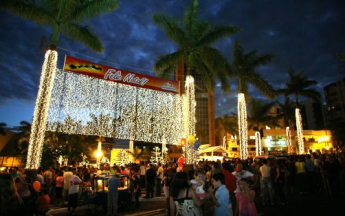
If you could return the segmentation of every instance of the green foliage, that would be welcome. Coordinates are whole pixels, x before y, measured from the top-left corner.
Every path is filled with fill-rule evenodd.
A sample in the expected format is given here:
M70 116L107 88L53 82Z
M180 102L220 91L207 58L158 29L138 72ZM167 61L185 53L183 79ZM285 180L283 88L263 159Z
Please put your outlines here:
M228 133L233 135L237 135L238 133L238 120L236 116L232 116L224 115L225 116L221 116L215 119L215 126L216 144L218 145L222 145L223 141L223 137Z
M262 100L252 100L250 104L249 105L249 112L248 123L249 121L248 127L249 129L253 129L257 131L259 131L262 127L266 126L266 125L271 127L280 126L278 123L278 117L273 115L270 113L272 109L275 105L275 102L271 102L267 103Z
M296 120L295 119L295 111L296 107L295 103L291 102L290 98L289 97L285 97L285 101L284 104L279 102L277 102L279 106L280 110L281 108L281 113L279 114L278 115L279 118L283 118L284 122L284 126L287 127L293 128L295 124Z
M50 38L50 44L57 46L57 37L61 34L80 42L94 51L99 52L103 52L104 49L102 43L93 31L91 31L87 25L81 24L102 14L112 12L118 8L118 0L95 0L91 1L81 0L42 0L38 1L18 0L11 0L9 1L0 1L0 8L8 11L25 19L27 19L41 25L48 25L53 28L53 32Z
M266 96L270 98L275 97L275 91L271 85L267 81L262 78L260 74L255 71L259 66L268 64L273 59L274 55L264 54L258 55L256 51L245 54L244 50L237 40L234 45L233 52L233 60L231 64L231 71L229 71L229 76L238 78L238 92L246 94L246 100L249 101L249 92L248 83L254 86Z
M178 45L178 50L172 53L159 57L154 66L154 71L160 76L166 78L170 76L178 65L183 62L187 65L187 73L190 75L199 75L204 81L209 91L213 91L216 83L216 78L221 82L222 90L229 91L229 84L227 79L227 75L224 71L230 70L230 68L225 57L217 50L210 46L222 39L229 37L238 32L240 28L228 26L215 26L206 21L201 21L198 16L199 8L198 1L193 0L191 5L185 9L183 19L179 20L171 16L163 14L155 14L153 17L154 23L161 28L165 32L166 36Z

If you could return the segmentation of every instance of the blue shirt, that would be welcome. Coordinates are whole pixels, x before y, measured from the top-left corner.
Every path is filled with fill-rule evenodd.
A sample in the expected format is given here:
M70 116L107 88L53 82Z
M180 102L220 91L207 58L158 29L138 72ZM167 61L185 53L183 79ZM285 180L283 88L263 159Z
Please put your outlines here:
M118 187L122 186L120 185L120 181L117 177L113 176L113 177L109 179L107 184L108 188L108 193L115 194L119 193L118 192Z
M214 216L232 216L233 214L232 207L229 201L229 192L224 184L217 189L217 190L215 194L215 198L216 198L219 205L220 205L219 207L215 206L214 211Z

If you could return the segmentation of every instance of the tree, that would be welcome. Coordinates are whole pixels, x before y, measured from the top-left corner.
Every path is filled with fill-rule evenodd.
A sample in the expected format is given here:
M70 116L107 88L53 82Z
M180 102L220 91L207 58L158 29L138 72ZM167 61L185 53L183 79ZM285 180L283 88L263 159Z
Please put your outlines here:
M130 152L128 149L126 152L133 157L133 161L135 162L136 161L147 160L151 157L151 153L149 149L150 148L146 148L140 149L139 147L135 147L133 150L133 152Z
M239 31L239 28L228 26L215 26L206 21L200 21L198 16L199 8L198 0L193 0L191 5L185 9L183 21L179 22L176 18L162 14L155 14L153 18L155 24L163 29L169 39L170 39L178 45L178 50L163 56L160 56L154 65L155 72L159 75L166 78L170 76L178 65L183 61L186 65L188 75L199 75L205 82L208 90L211 92L214 90L217 78L220 82L223 90L229 90L228 78L226 73L223 72L229 68L225 57L216 49L211 47L211 45L220 40L231 36Z
M287 127L294 128L295 122L295 110L296 108L295 103L291 102L291 101L289 97L285 97L285 99L284 103L281 103L277 101L279 107L281 111L278 115L278 118L282 118L284 123L284 127Z
M7 125L6 123L0 122L0 135L6 135L6 132L4 127L8 126Z
M238 120L239 130L240 152L240 157L245 160L248 156L247 141L247 121L246 98L248 102L250 100L249 93L249 88L248 83L254 86L265 95L268 97L273 97L275 93L274 89L261 76L256 70L259 66L268 64L273 58L273 56L268 54L257 55L256 51L248 52L250 53L245 54L243 49L237 40L234 45L233 52L233 60L231 63L231 71L228 72L231 77L238 77Z
M249 123L248 127L249 129L253 129L256 131L260 131L261 128L267 125L267 126L272 127L281 126L278 124L278 120L277 116L273 116L270 112L275 105L275 102L272 102L266 103L262 100L252 100L250 104L249 105L249 117L248 119Z
M102 52L104 48L99 38L91 31L87 25L80 24L99 15L113 11L118 8L118 4L117 0L96 0L92 1L76 0L72 1L60 0L44 0L38 1L16 0L10 1L0 1L0 8L4 9L23 18L33 21L38 24L51 26L54 29L50 38L48 50L46 51L45 60L43 64L39 89L34 114L33 125L30 137L30 143L26 168L38 168L41 158L45 130L47 123L47 117L52 87L57 61L57 39L60 34L77 41L97 52Z
M278 90L280 94L281 93L282 93L287 96L292 95L294 96L296 107L299 108L299 102L298 100L300 96L302 96L313 99L319 101L321 100L321 95L318 91L314 89L310 89L309 87L316 85L318 82L314 80L310 80L305 76L303 71L301 71L297 74L295 74L295 70L291 68L290 68L288 72L289 76L289 80L286 84L286 89L282 89Z
M238 128L237 117L233 116L224 115L217 118L216 117L215 124L217 145L221 145L223 141L223 137L226 136L227 133L234 135L238 134Z

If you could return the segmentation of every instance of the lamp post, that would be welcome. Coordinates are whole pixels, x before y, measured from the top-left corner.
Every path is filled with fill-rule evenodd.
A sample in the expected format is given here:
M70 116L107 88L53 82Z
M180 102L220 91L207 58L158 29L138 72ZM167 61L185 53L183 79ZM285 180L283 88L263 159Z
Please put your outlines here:
M97 168L100 168L100 160L103 155L102 148L102 144L99 140L98 145L98 147L94 154L97 160Z

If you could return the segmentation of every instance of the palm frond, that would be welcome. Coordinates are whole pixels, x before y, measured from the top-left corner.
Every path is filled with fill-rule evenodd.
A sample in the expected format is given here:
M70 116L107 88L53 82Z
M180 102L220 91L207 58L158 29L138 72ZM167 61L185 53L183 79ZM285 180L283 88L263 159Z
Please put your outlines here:
M82 22L86 20L92 19L98 16L103 14L112 12L117 9L118 9L119 5L118 1L116 0L103 0L83 1L84 0L80 1L84 4L80 4L76 5L79 7L74 8L73 12L75 13L71 14L71 19L75 20L79 22Z
M177 51L164 56L159 56L157 61L155 62L153 70L157 73L156 74L162 77L166 77L165 78L169 77L179 63L180 59L182 59L183 55L184 55L183 51Z
M306 90L302 90L299 92L299 96L300 95L311 98L317 101L321 101L321 97L322 97L320 93L317 91L313 89L304 89Z
M82 26L76 23L67 23L61 25L61 32L65 34L68 37L76 40L88 47L92 50L100 53L103 52L104 48L100 39L92 32L90 30L88 26Z
M187 6L187 7L184 12L184 19L185 29L186 35L190 42L195 41L199 38L199 27L200 25L198 19L199 8L199 4L197 0L192 0L192 1L191 5Z
M219 41L221 39L223 39L231 36L239 32L240 30L241 29L237 27L225 26L213 26L200 40L197 44L197 46L207 46Z

